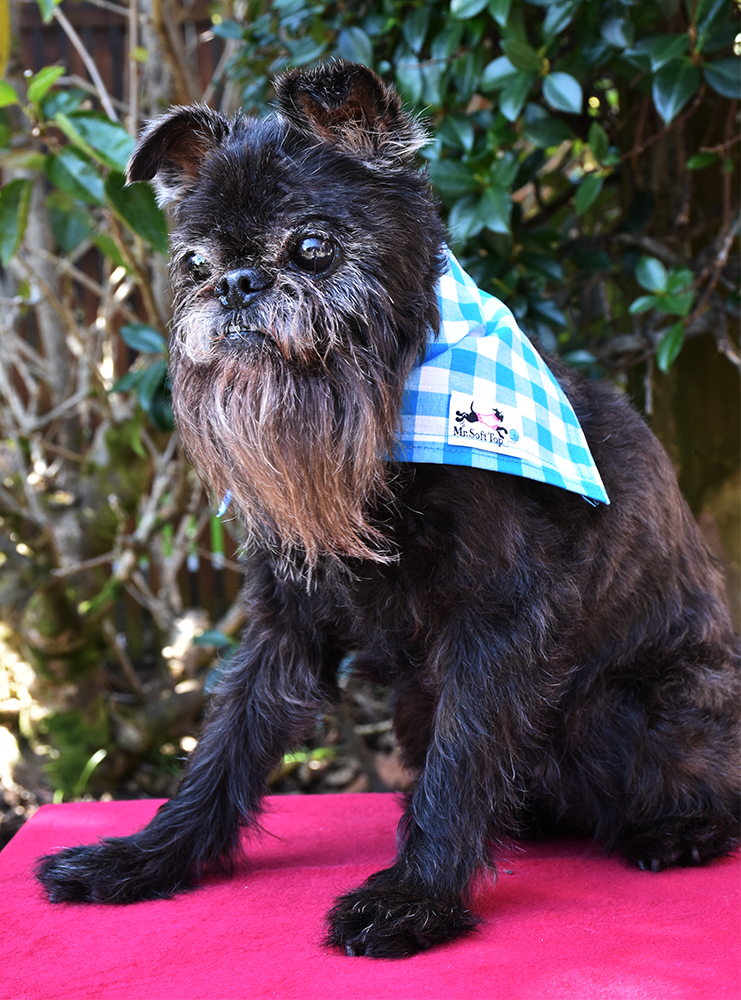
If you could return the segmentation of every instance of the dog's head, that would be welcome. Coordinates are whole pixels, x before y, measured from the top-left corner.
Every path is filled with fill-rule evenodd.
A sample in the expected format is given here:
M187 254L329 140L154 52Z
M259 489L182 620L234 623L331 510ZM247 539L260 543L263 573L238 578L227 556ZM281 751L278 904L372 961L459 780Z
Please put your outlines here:
M435 291L444 236L427 183L414 164L414 155L426 137L416 121L403 110L398 96L371 71L345 62L310 71L292 71L277 81L278 113L262 120L239 116L230 120L205 107L176 108L145 131L129 163L129 180L152 180L163 203L175 203L171 261L175 306L171 353L174 404L178 425L192 460L217 493L230 489L250 529L275 543L304 552L311 563L322 553L382 558L379 527L369 521L369 505L387 490L386 456L393 448L404 381L424 346L428 329L438 323Z

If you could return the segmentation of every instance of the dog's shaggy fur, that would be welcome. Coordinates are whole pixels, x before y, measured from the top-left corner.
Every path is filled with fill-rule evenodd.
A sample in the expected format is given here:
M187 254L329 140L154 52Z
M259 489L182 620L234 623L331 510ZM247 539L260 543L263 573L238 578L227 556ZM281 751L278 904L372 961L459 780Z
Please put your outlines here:
M329 917L329 941L354 954L404 956L457 936L476 924L468 905L475 877L491 869L498 841L560 824L595 837L644 869L703 864L738 843L737 710L739 647L724 604L722 583L680 493L667 455L631 407L606 386L586 381L556 361L550 362L581 422L612 504L593 508L577 495L526 479L467 468L390 463L403 386L438 318L435 293L444 236L426 179L413 165L423 135L391 90L365 68L340 63L312 72L293 71L278 82L279 113L268 120L226 119L204 108L176 108L144 133L130 164L131 180L155 180L163 200L177 201L171 260L177 302L171 349L174 406L183 443L218 497L229 488L248 532L247 622L241 646L217 692L178 793L139 834L63 851L41 860L38 873L52 900L128 902L170 896L236 856L242 826L255 825L270 772L337 696L336 674L342 656L356 650L355 671L394 690L396 730L406 764L420 774L402 821L395 863L337 901Z

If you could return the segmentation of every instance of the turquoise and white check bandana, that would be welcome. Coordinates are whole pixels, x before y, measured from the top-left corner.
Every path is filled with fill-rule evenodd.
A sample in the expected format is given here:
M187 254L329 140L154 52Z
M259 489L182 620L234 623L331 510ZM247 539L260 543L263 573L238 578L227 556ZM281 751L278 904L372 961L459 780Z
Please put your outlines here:
M496 298L480 290L448 249L448 269L441 277L439 291L441 329L431 337L423 362L409 376L402 406L402 428L395 458L400 461L473 466L541 481L582 495L589 500L610 503L575 413L549 369L520 330L510 310Z

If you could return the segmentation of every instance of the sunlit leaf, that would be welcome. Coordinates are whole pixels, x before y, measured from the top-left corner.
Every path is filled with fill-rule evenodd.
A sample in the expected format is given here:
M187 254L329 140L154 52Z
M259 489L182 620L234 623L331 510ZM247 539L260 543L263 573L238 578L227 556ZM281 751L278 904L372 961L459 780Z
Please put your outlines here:
M500 27L506 26L509 18L510 9L512 4L512 0L488 0L487 8L492 17Z
M543 95L546 101L556 110L577 114L581 113L583 98L581 85L572 75L562 72L552 72L544 79L543 88Z
M488 0L451 0L450 9L450 15L461 20L473 17L486 8Z
M519 71L506 56L501 56L488 64L485 68L482 75L480 83L480 88L483 93L489 93L502 87L509 82L512 78L517 77Z
M668 275L663 263L656 258L648 256L642 256L637 263L635 270L635 276L638 283L646 290L652 292L661 292L665 291L667 287Z
M83 153L72 146L65 146L56 154L51 154L46 160L44 169L49 180L61 190L84 202L101 205L105 203L105 189L103 179Z
M27 95L29 102L37 104L42 100L51 89L56 81L60 77L65 74L65 68L61 66L48 66L39 71L31 80L28 87Z
M17 93L12 85L8 81L0 80L0 107L7 107L19 102Z
M136 143L121 125L108 119L105 115L93 112L78 112L67 116L59 112L56 117L64 131L69 125L86 144L94 149L96 155L105 165L121 172L125 170L129 158Z
M634 29L631 19L626 15L621 13L608 16L602 23L600 27L600 33L602 37L607 43L616 48L623 49L628 48L633 45L634 35Z

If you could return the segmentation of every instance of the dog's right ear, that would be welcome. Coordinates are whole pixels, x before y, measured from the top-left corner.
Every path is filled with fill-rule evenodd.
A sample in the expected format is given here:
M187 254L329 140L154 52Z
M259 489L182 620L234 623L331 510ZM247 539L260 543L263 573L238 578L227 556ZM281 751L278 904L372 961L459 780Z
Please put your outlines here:
M198 179L202 162L207 153L221 143L230 131L230 121L222 115L205 106L194 105L175 108L149 125L141 135L127 166L127 179L129 183L140 181L153 181L161 205L181 199Z

